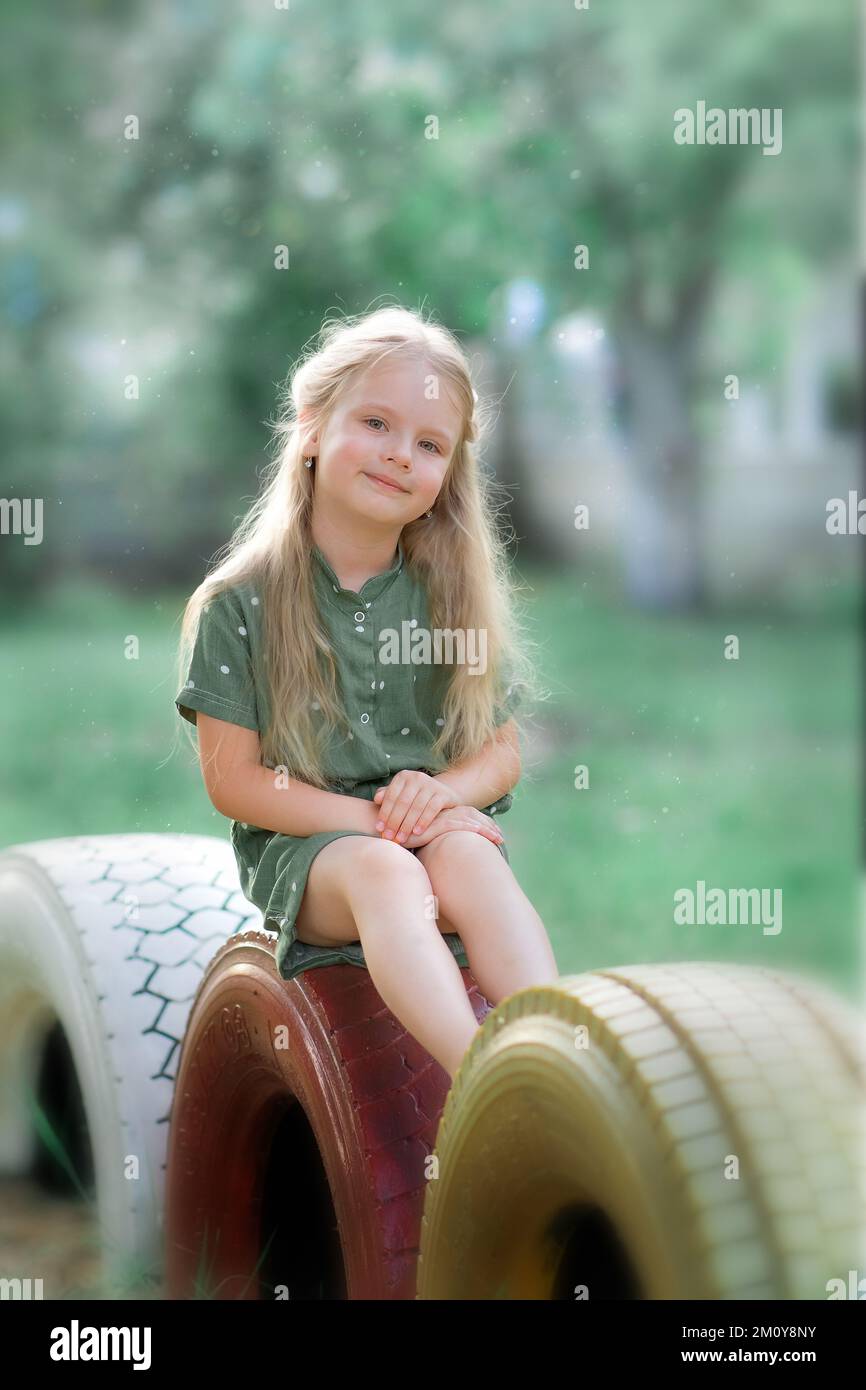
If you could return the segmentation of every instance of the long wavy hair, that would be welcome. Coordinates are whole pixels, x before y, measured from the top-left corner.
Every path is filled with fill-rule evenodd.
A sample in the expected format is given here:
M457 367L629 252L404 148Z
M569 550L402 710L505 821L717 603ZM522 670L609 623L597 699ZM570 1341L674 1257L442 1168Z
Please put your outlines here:
M176 690L185 684L202 610L220 591L246 581L255 581L263 601L263 644L270 712L270 726L260 731L261 761L307 783L328 789L322 758L330 732L350 728L341 699L336 664L317 607L311 568L314 471L303 464L301 411L306 429L323 431L335 406L359 376L391 354L413 354L449 383L462 414L462 431L430 518L422 517L404 526L400 537L407 565L426 587L431 626L442 629L486 629L487 670L479 676L460 663L451 668L440 731L430 754L437 771L476 755L495 732L494 711L507 686L520 686L524 711L538 696L531 642L521 624L506 545L497 520L507 501L495 499L501 487L480 464L480 445L492 419L492 408L481 404L472 383L470 364L454 334L415 311L396 304L361 315L325 318L314 347L303 350L282 389L277 421L271 421L277 454L263 471L260 493L185 606L181 623ZM315 725L310 711L317 701L320 713Z

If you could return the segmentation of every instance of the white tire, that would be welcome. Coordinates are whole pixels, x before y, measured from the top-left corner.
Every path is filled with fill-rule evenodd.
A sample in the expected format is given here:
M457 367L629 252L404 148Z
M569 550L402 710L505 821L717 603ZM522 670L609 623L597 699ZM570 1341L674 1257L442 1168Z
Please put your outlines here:
M36 1154L36 1139L31 1106L47 1038L59 1023L66 1037L81 1092L91 1150L105 1278L111 1285L145 1269L162 1273L163 1190L167 1139L174 1082L191 1002L204 970L219 946L235 933L262 926L261 913L242 895L231 843L209 836L177 834L120 834L53 839L15 845L0 852L0 1173L7 1177L28 1173Z

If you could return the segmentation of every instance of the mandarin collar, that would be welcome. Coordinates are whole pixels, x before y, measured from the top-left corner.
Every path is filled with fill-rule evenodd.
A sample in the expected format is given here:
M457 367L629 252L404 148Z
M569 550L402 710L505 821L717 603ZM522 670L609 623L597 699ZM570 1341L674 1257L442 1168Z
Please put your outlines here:
M354 597L376 598L383 592L403 569L405 558L402 541L399 537L397 543L397 559L389 569L368 579L363 585L360 592L349 590L342 587L336 574L317 544L312 546L312 553L317 565L318 573L329 581L327 591L335 600Z

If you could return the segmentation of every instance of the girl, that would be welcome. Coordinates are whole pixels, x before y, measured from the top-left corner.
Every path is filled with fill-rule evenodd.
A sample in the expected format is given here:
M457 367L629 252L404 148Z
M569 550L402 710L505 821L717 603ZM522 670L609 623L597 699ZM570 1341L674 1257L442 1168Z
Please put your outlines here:
M466 964L493 1005L519 989L556 980L558 970L543 924L514 877L495 817L509 809L520 772L519 736L512 714L534 677L517 628L504 548L492 524L491 482L480 470L477 448L481 425L467 360L453 335L406 308L388 307L355 319L325 321L317 348L292 375L275 432L280 445L260 496L237 528L222 561L192 594L183 615L176 708L196 728L203 780L213 805L228 818L244 895L263 911L266 927L279 932L276 965L285 980L317 965L344 962L366 967L388 1008L453 1077L478 1026L458 967Z

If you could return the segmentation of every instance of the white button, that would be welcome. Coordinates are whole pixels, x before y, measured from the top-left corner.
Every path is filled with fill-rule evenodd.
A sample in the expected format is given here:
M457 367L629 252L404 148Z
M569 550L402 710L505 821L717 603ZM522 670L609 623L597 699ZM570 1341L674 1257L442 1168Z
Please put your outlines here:
M410 733L410 729L407 727L405 727L401 729L401 734L403 735L407 735Z
M245 626L239 626L238 631L240 635L245 636L247 635L247 630Z
M251 600L252 605L258 605L259 601L258 597L254 596Z
M384 684L385 684L383 680L381 680L379 684L380 689L384 688ZM375 686L375 681L374 684Z
M417 626L417 619L413 617L410 621L409 626L413 627Z
M443 718L437 718L435 722L439 726L444 726L444 722L445 722Z
M371 687L374 691L376 687L375 679L371 684Z
M355 623L360 623L364 622L365 618L365 613L362 611L357 611L354 615Z
M371 606L371 602L366 602L365 606L368 608Z
M355 631L362 633L366 630L365 629L364 627L360 625L356 625Z
M230 668L225 665L221 665L220 669L223 674L230 674Z
M361 716L361 722L365 724L369 721L369 714L364 712Z

